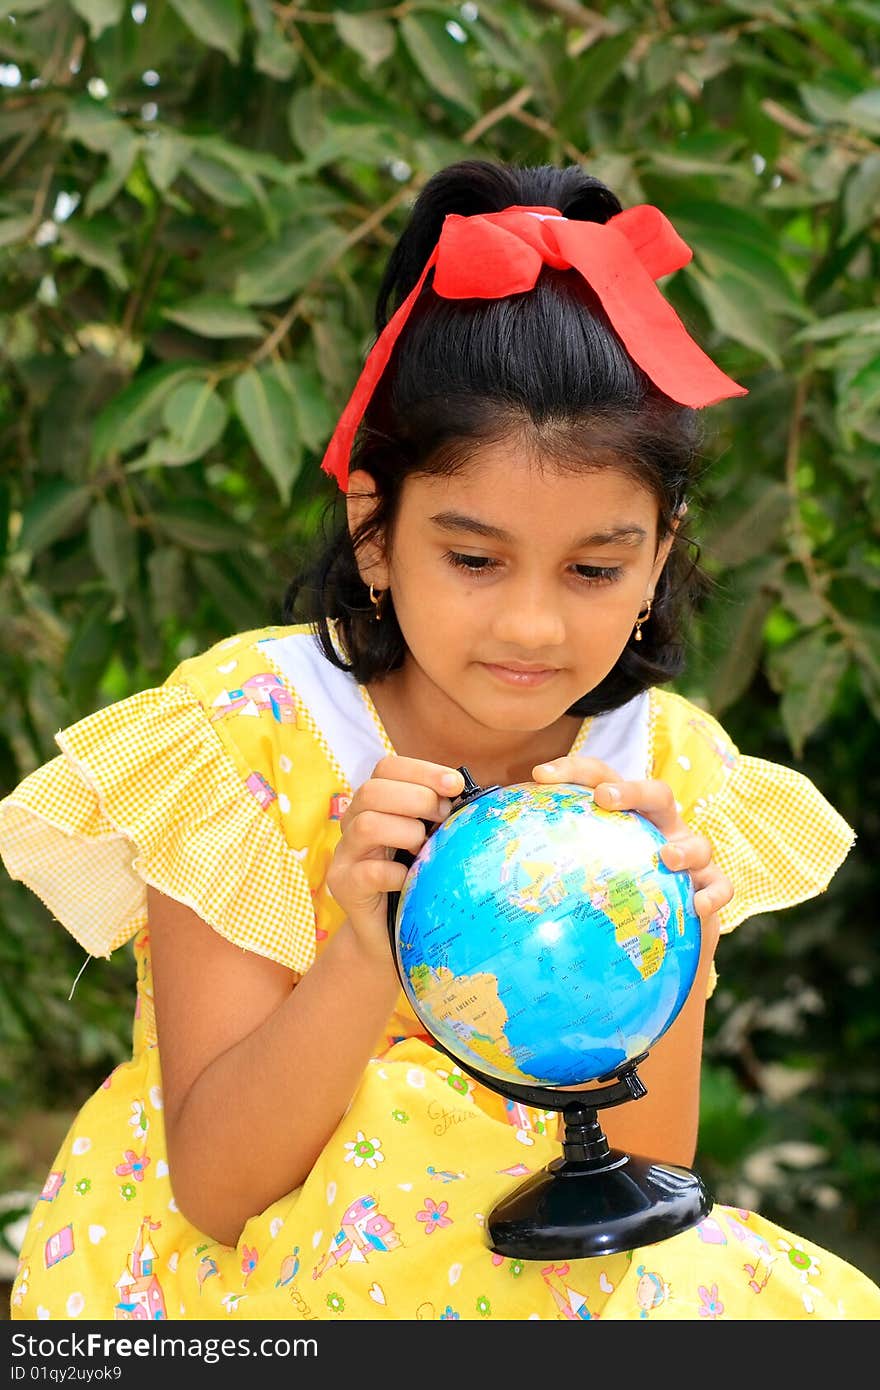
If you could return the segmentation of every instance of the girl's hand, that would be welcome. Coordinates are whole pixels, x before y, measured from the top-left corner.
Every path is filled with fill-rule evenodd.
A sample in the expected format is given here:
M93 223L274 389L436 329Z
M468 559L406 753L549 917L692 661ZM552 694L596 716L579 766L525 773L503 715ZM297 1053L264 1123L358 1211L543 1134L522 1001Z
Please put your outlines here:
M692 833L678 811L670 786L661 780L625 781L610 767L598 760L572 755L535 767L532 774L535 781L542 783L572 783L593 788L596 804L606 810L634 810L654 824L668 840L660 850L660 857L669 870L690 872L694 890L694 908L701 921L704 947L712 958L719 933L718 913L733 897L733 887L728 877L713 863L711 842L704 836Z
M408 869L392 857L398 848L415 856L428 836L428 828L449 816L451 800L463 790L464 781L457 769L405 757L389 756L378 762L371 777L357 789L341 822L342 834L328 872L327 885L333 897L344 911L361 947L373 958L387 959L390 952L387 927L387 893L401 891Z

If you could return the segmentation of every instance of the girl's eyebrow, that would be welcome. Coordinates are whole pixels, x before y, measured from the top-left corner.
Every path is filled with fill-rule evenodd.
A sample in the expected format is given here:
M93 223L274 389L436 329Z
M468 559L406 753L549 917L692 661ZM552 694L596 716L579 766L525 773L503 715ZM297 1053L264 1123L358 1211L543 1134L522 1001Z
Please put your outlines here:
M430 521L441 529L458 532L467 532L503 543L510 543L515 539L503 529L469 516L453 511L444 511L430 517ZM577 550L616 544L637 547L647 540L647 532L640 525L628 524L587 535L577 540L571 548Z

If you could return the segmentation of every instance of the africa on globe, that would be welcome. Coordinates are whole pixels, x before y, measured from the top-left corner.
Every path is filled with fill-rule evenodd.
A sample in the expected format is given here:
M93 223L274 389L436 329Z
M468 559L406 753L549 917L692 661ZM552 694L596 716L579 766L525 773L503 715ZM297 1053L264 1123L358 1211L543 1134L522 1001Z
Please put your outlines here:
M701 940L689 874L667 870L658 853L666 839L652 823L633 811L607 811L595 805L591 790L578 786L523 783L480 791L457 808L429 837L411 866L398 900L394 928L395 961L405 994L426 1030L455 1061L497 1085L576 1086L603 1079L653 1047L679 1014L696 974Z

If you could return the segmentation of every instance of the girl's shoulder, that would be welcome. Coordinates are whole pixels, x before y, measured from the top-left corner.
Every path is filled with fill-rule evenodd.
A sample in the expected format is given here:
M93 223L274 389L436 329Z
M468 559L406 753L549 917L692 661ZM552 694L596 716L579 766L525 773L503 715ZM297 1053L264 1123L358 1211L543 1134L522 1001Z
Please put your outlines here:
M229 746L233 756L249 760L248 776L256 770L267 776L269 768L257 765L270 761L274 770L289 771L295 763L298 782L332 782L333 794L345 797L370 775L378 759L393 751L369 696L349 672L330 660L313 629L305 624L257 628L223 638L199 654L181 661L165 681L164 688L184 687L197 697L208 721Z
M284 698L281 692L286 682L277 671L271 654L280 646L293 652L312 641L310 629L305 625L268 625L224 636L194 654L181 659L164 680L163 689L182 684L197 693L207 708L213 711L251 706L256 709L272 708L273 692L279 718Z
M687 820L689 814L722 792L741 761L741 754L733 740L717 719L699 705L678 693L665 688L653 688L651 692L651 728L650 739L653 776L665 781L672 787L681 812Z
M322 879L350 786L336 749L336 700L355 714L361 743L381 744L356 684L322 655L307 628L265 627L228 636L178 663L165 681L95 711L54 735L60 754L35 769L0 802L0 856L9 875L28 885L89 953L104 956L130 938L146 923L145 883L191 906L226 939L302 971L313 961L315 945L313 893Z

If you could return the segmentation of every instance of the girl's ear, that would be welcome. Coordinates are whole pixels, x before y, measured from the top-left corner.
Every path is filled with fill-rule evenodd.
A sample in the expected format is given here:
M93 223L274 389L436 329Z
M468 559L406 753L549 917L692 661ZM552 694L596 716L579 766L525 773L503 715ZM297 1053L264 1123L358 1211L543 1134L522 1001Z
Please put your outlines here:
M346 498L347 521L350 535L354 537L363 525L368 522L376 508L377 497L374 479L365 470L354 470L349 477ZM381 535L377 535L356 546L356 556L359 572L364 583L373 585L380 590L388 587L388 571Z
M682 507L673 519L670 532L659 544L657 554L651 576L651 588L647 598L653 600L653 593L673 546L681 519L687 507Z

